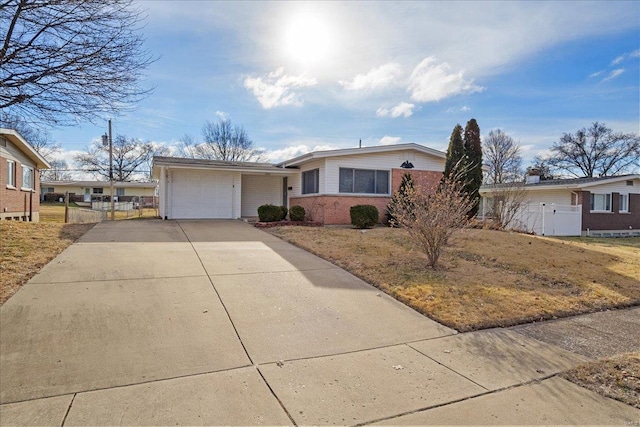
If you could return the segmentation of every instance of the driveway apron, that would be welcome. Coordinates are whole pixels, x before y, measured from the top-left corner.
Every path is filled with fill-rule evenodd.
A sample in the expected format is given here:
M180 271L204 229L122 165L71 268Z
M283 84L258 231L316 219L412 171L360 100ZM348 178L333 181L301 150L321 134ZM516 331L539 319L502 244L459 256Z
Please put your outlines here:
M462 335L423 316L334 265L240 221L134 221L102 222L53 260L0 309L0 425L250 425L398 423L458 421L461 413L455 405L469 412L482 402L497 411L496 420L519 421L518 402L544 409L544 391L553 389L558 399L572 399L573 408L585 403L602 409L592 422L623 423L640 419L638 411L569 385L552 376L588 358L509 331L487 331ZM559 423L570 419L557 410L552 417L525 420L530 423ZM498 411L512 404L516 413Z

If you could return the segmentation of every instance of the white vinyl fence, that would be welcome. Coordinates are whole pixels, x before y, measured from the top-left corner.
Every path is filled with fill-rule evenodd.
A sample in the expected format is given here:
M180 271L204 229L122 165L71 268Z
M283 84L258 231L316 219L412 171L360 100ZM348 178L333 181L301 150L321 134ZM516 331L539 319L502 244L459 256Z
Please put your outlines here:
M582 205L566 205L539 203L525 204L517 213L511 226L511 228L534 233L538 235L557 236L577 236L581 235L582 223Z

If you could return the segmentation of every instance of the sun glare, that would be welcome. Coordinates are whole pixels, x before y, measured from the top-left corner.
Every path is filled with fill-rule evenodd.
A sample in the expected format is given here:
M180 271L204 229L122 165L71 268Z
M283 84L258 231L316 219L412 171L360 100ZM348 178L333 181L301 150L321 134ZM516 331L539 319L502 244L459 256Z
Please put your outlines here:
M287 57L298 65L306 67L315 65L327 60L331 53L334 44L332 31L328 24L319 17L309 14L301 14L293 17L284 35L285 38L284 43Z

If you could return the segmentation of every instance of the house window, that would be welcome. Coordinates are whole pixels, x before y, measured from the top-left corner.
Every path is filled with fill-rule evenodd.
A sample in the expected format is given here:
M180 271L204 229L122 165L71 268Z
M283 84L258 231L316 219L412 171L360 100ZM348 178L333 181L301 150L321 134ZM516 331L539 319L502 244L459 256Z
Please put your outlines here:
M619 197L620 197L619 202L619 212L628 212L629 210L629 195L627 194L620 194Z
M103 188L93 188L92 191L93 194L103 194Z
M319 193L319 169L313 169L315 170L306 171L302 173L302 194L308 194Z
M345 168L339 168L339 192L344 193L382 194L389 194L389 171L385 170L372 170Z
M16 183L16 172L15 161L11 160L7 160L7 186L11 187L15 187Z
M47 193L54 193L55 191L54 187L46 187L44 192Z
M591 193L590 210L592 211L596 211L611 212L611 194L595 194Z
M125 189L123 188L117 188L116 191L116 196L124 196L125 194Z
M33 179L34 175L34 171L33 168L26 166L22 165L22 188L25 189L29 189L29 190L33 189L34 184Z

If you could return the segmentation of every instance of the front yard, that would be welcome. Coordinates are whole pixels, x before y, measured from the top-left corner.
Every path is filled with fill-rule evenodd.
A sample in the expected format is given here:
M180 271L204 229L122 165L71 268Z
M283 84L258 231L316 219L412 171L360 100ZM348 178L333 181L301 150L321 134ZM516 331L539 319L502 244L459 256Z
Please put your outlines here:
M432 319L461 331L512 325L606 309L640 304L640 238L608 239L549 238L487 230L466 230L442 256L440 270L434 271L429 268L424 256L414 248L405 231L382 227L364 231L347 228L310 228L283 227L270 229L272 233L328 260L358 276Z

